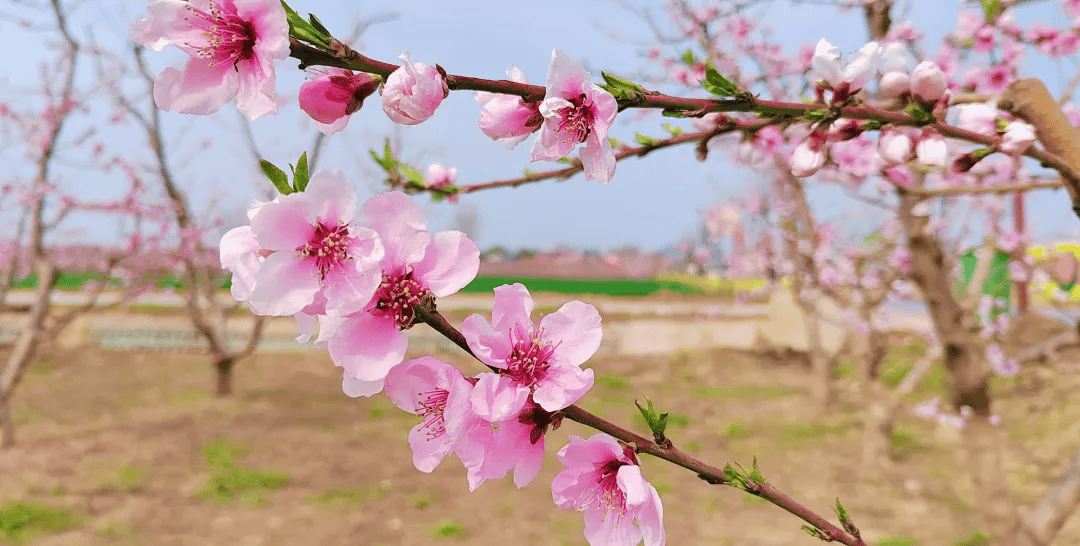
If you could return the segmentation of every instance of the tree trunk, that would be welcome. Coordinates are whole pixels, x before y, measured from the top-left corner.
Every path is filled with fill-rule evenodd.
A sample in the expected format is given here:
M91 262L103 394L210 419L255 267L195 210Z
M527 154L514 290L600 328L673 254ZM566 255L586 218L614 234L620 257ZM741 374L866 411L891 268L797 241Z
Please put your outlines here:
M820 324L820 314L815 305L803 306L806 319L807 341L814 379L812 387L814 400L820 410L825 412L832 405L834 397L832 385L832 360L831 355L827 354L823 345Z
M12 448L15 444L15 436L13 418L10 407L10 403L6 395L0 395L0 449Z
M1024 519L1022 524L1020 545L1028 546L1049 546L1070 516L1080 504L1080 449L1078 449L1066 469L1037 506L1030 511Z
M214 364L216 372L217 384L216 395L219 397L229 397L232 393L232 371L235 360L231 357L225 357L216 360Z

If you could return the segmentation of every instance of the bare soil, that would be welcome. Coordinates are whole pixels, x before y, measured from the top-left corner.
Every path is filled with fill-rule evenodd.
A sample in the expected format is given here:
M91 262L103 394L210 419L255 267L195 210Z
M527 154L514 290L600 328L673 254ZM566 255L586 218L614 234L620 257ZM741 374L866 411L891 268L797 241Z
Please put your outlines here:
M397 409L383 396L353 400L340 393L340 374L325 354L259 355L237 365L234 397L218 400L210 394L214 380L207 357L198 354L113 352L89 349L49 354L31 368L13 403L19 442L15 449L0 453L0 513L14 502L64 509L74 516L70 530L30 525L22 537L28 544L85 546L290 545L584 545L582 515L558 510L551 501L549 483L560 467L552 455L570 434L586 436L592 432L569 422L546 438L549 456L537 481L519 491L509 479L488 483L470 494L459 462L449 458L430 475L414 470L406 435L416 418ZM651 357L603 357L591 361L599 380L581 405L607 418L645 431L632 401L648 395L660 409L671 412L669 433L674 442L712 464L751 463L755 456L768 481L825 515L839 496L871 545L952 544L974 531L973 499L952 432L906 411L893 437L894 465L860 477L857 466L861 429L857 389L848 377L840 379L840 407L819 417L809 410L809 370L790 361L727 351ZM1058 475L1080 439L1080 377L1055 375L1049 368L1031 366L1015 380L994 380L995 407L1009 432L1007 450L1008 481L1020 506L1030 506ZM727 487L707 485L690 472L646 457L643 471L662 494L669 545L816 545L800 528L801 521L749 495ZM224 471L213 455L230 452L232 472L266 472L288 480L224 497L201 494L210 480ZM910 402L942 394L941 374L931 374ZM1073 516L1057 544L1080 544L1080 516ZM480 367L455 353L438 355L472 374ZM0 515L0 545L5 541Z

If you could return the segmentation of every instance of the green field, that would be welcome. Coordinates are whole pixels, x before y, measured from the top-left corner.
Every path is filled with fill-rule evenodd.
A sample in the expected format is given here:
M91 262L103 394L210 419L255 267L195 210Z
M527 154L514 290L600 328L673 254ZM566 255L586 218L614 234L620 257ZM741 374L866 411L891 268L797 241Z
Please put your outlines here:
M758 279L709 279L683 275L649 279L568 279L546 278L478 277L463 289L461 293L486 293L500 285L521 282L532 292L639 297L662 293L690 295L720 295L733 296L735 292L750 290L762 284ZM100 276L87 273L61 273L56 286L62 290L80 290L86 283L100 281ZM157 288L183 289L184 284L180 279L168 277L156 282ZM37 278L32 276L12 283L13 289L34 289L37 285ZM230 284L227 278L221 288L228 288ZM113 283L119 286L119 280L113 279Z

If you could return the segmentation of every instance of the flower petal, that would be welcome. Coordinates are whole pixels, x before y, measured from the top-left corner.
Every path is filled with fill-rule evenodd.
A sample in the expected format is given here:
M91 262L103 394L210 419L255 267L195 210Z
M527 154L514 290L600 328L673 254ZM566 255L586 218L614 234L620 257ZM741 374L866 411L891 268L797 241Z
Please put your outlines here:
M393 366L399 364L402 360L408 345L408 337L402 332L392 322L362 311L345 319L327 344L328 351L335 364L343 368L355 377L367 381L382 380Z
M424 257L413 266L414 274L438 297L444 297L460 290L475 278L479 267L479 251L477 245L465 234L459 231L443 231L435 234L426 248Z
M490 422L502 421L518 414L527 401L530 391L527 387L518 386L508 377L490 373L481 373L471 395L472 409L480 417Z
M599 347L602 339L601 317L594 306L578 301L572 301L565 304L557 311L544 317L540 323L542 339L557 346L555 354L560 360L573 366L579 366L590 358Z
M315 296L321 287L320 280L311 264L287 252L274 252L261 265L255 285L250 296L250 304L257 313L274 316L286 316L295 314L314 301Z

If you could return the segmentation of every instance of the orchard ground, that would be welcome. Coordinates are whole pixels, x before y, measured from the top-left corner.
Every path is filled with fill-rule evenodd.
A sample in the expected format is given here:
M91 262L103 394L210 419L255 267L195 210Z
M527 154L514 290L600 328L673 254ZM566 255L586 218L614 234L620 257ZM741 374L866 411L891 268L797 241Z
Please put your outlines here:
M491 544L584 545L582 514L560 511L551 503L550 480L561 467L552 456L570 434L593 434L572 421L547 436L548 457L538 479L520 491L509 479L491 482L469 494L461 464L449 458L431 475L414 470L406 432L418 421L382 397L351 399L340 393L340 373L325 353L259 354L237 366L234 397L216 400L207 356L198 354L113 351L87 347L76 350L53 349L32 366L13 403L19 444L0 456L0 543L46 545L345 545ZM782 490L826 515L836 496L841 498L870 544L979 544L970 485L962 482L956 430L914 416L913 403L944 393L942 370L929 375L912 396L893 434L893 467L859 476L860 408L851 362L841 361L836 373L842 394L836 410L816 417L810 410L809 372L802 358L713 350L657 356L603 355L590 361L598 380L581 405L613 421L647 431L632 402L648 396L670 416L672 441L712 464L758 462L765 476ZM1080 407L1070 402L1080 390L1080 376L1059 374L1032 364L1017 378L994 380L995 405L1008 431L1008 479L1020 504L1028 506L1045 491L1067 461L1080 428ZM816 543L800 530L801 521L749 495L728 487L707 485L686 470L644 456L644 472L662 494L669 544L787 545ZM897 379L922 351L918 343L897 335L884 374ZM437 355L469 373L481 371L476 363L456 352ZM1080 543L1080 519L1074 517L1057 540L1061 544ZM1080 355L1061 355L1067 363Z

